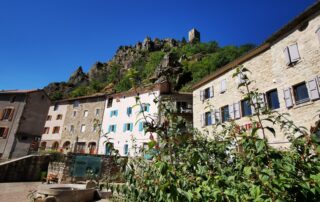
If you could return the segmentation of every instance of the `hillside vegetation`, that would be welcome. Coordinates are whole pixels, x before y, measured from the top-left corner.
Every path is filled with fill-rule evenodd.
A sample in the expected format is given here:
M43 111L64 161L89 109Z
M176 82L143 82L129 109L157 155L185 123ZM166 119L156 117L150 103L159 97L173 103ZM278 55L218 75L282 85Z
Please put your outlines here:
M90 69L88 73L84 73L81 66L75 71L67 82L53 83L49 84L45 89L49 96L54 100L83 96L101 92L106 93L120 92L128 90L132 87L129 80L131 72L135 72L137 81L143 85L154 83L159 83L165 81L170 81L176 91L191 91L191 87L194 83L252 49L255 45L249 44L238 46L230 46L220 47L218 43L214 41L203 43L187 43L185 39L179 41L172 39L165 39L163 40L146 38L143 42L139 42L133 46L120 46L111 60L107 62L96 62Z

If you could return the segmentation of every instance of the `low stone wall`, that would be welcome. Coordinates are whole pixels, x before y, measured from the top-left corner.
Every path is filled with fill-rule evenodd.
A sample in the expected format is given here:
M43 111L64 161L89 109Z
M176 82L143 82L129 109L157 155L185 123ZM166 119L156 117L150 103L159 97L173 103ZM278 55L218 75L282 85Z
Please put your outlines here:
M46 172L48 167L49 161L50 156L43 156L32 155L28 156L13 160L1 163L0 166L0 182L19 182L36 181L40 181L41 179L41 172Z
M81 154L68 153L64 158L62 161L54 161L49 163L48 170L48 176L52 175L57 176L58 180L58 183L74 183L83 181L84 183L87 179L87 176L81 177L75 177L73 173L74 166L76 157L79 156L86 156L101 157L102 162L101 163L101 170L100 174L97 178L101 181L105 181L107 180L110 182L121 182L122 180L120 176L121 169L119 165L117 163L114 157L111 157L103 155L99 155ZM125 157L123 160L126 161Z

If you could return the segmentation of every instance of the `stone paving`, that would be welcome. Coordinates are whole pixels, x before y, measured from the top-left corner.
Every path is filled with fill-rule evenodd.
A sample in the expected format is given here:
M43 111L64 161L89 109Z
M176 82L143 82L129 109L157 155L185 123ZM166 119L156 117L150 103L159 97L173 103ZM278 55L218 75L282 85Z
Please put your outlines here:
M39 185L41 185L41 182L16 182L12 183L0 183L0 202L29 202L28 195L30 192L28 191L35 190L36 190Z

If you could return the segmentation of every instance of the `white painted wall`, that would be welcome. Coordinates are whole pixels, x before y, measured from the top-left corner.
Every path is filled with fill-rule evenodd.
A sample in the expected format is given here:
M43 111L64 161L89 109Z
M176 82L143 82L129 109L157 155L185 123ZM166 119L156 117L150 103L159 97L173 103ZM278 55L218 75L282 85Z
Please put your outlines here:
M106 134L106 137L104 136L101 137L99 143L99 154L105 154L106 143L110 142L114 144L114 148L118 150L121 156L124 156L124 145L128 143L129 149L129 156L135 156L139 154L139 149L134 149L134 147L139 148L143 146L143 143L146 143L150 141L150 133L140 132L139 129L139 119L143 118L143 114L139 113L141 107L137 105L135 96L125 97L118 98L114 96L112 107L108 108L107 105L108 99L106 102L102 124L102 133ZM150 104L149 112L145 112L145 115L151 116L155 119L157 118L158 110L158 106L153 102L154 98L160 95L159 91L151 91L153 92L144 93L139 95L141 103L146 103ZM129 131L123 132L123 127L124 123L133 123L133 130ZM116 125L116 132L112 132L108 133L109 126L114 124ZM118 115L110 117L110 111L118 109ZM132 107L132 112L131 116L127 116L127 107ZM151 135L156 139L156 133Z
M47 143L47 147L50 147L51 145L50 141L58 141L60 144L62 129L63 131L63 124L66 116L67 106L66 104L58 104L58 108L55 112L54 109L54 105L50 106L48 113L48 115L52 116L52 118L51 120L47 120L45 124L45 127L49 127L49 133L47 134L42 134L42 137L41 142L48 141ZM61 127L59 133L53 134L53 128L57 126ZM60 120L56 120L58 114L60 114L62 115L62 119Z

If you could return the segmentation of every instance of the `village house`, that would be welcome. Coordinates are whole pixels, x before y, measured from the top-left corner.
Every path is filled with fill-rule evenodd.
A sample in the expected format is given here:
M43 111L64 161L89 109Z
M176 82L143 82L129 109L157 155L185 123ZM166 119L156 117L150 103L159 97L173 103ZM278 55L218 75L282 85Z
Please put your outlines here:
M100 135L100 130L103 116L105 101L105 94L95 94L95 95L80 97L72 99L62 100L61 102L66 103L66 108L65 117L63 122L63 126L59 131L61 130L61 138L59 148L61 150L65 153L70 152L80 153L84 153L97 154L97 148ZM61 110L64 110L64 104Z
M0 159L8 159L15 158L27 155L33 152L37 151L39 143L43 130L49 107L51 103L49 98L43 90L8 90L4 91L0 91Z
M111 148L118 150L121 156L136 156L141 154L143 148L146 148L148 143L152 140L157 140L156 134L151 132L146 132L144 126L145 122L150 122L157 123L161 122L161 115L159 105L160 101L166 98L171 98L165 101L170 102L177 106L177 110L191 120L192 120L192 94L185 94L171 93L170 85L167 83L161 83L120 93L109 95L108 94L105 106L102 127L102 133L99 146L99 154L104 154L109 155L111 151ZM158 102L154 102L156 99Z
M66 117L68 102L60 102L58 101L54 103L54 104L50 106L48 114L46 120L41 139L40 150L53 150L58 151L61 145L60 144L64 121ZM65 145L65 150L68 151L70 150L70 145Z
M193 121L194 127L203 132L212 133L217 122L228 122L233 120L239 125L247 129L251 129L250 118L254 113L252 107L237 87L243 80L243 76L232 77L237 67L241 65L251 71L246 73L250 80L256 81L250 85L251 89L258 88L261 95L261 104L277 112L290 114L290 118L297 124L310 129L317 119L315 119L319 113L320 105L319 95L320 73L320 2L318 2L275 33L262 44L252 51L221 68L212 74L204 78L193 86L193 106L194 114ZM268 136L269 143L276 147L288 146L288 139L276 127L277 135L275 138L270 132Z

